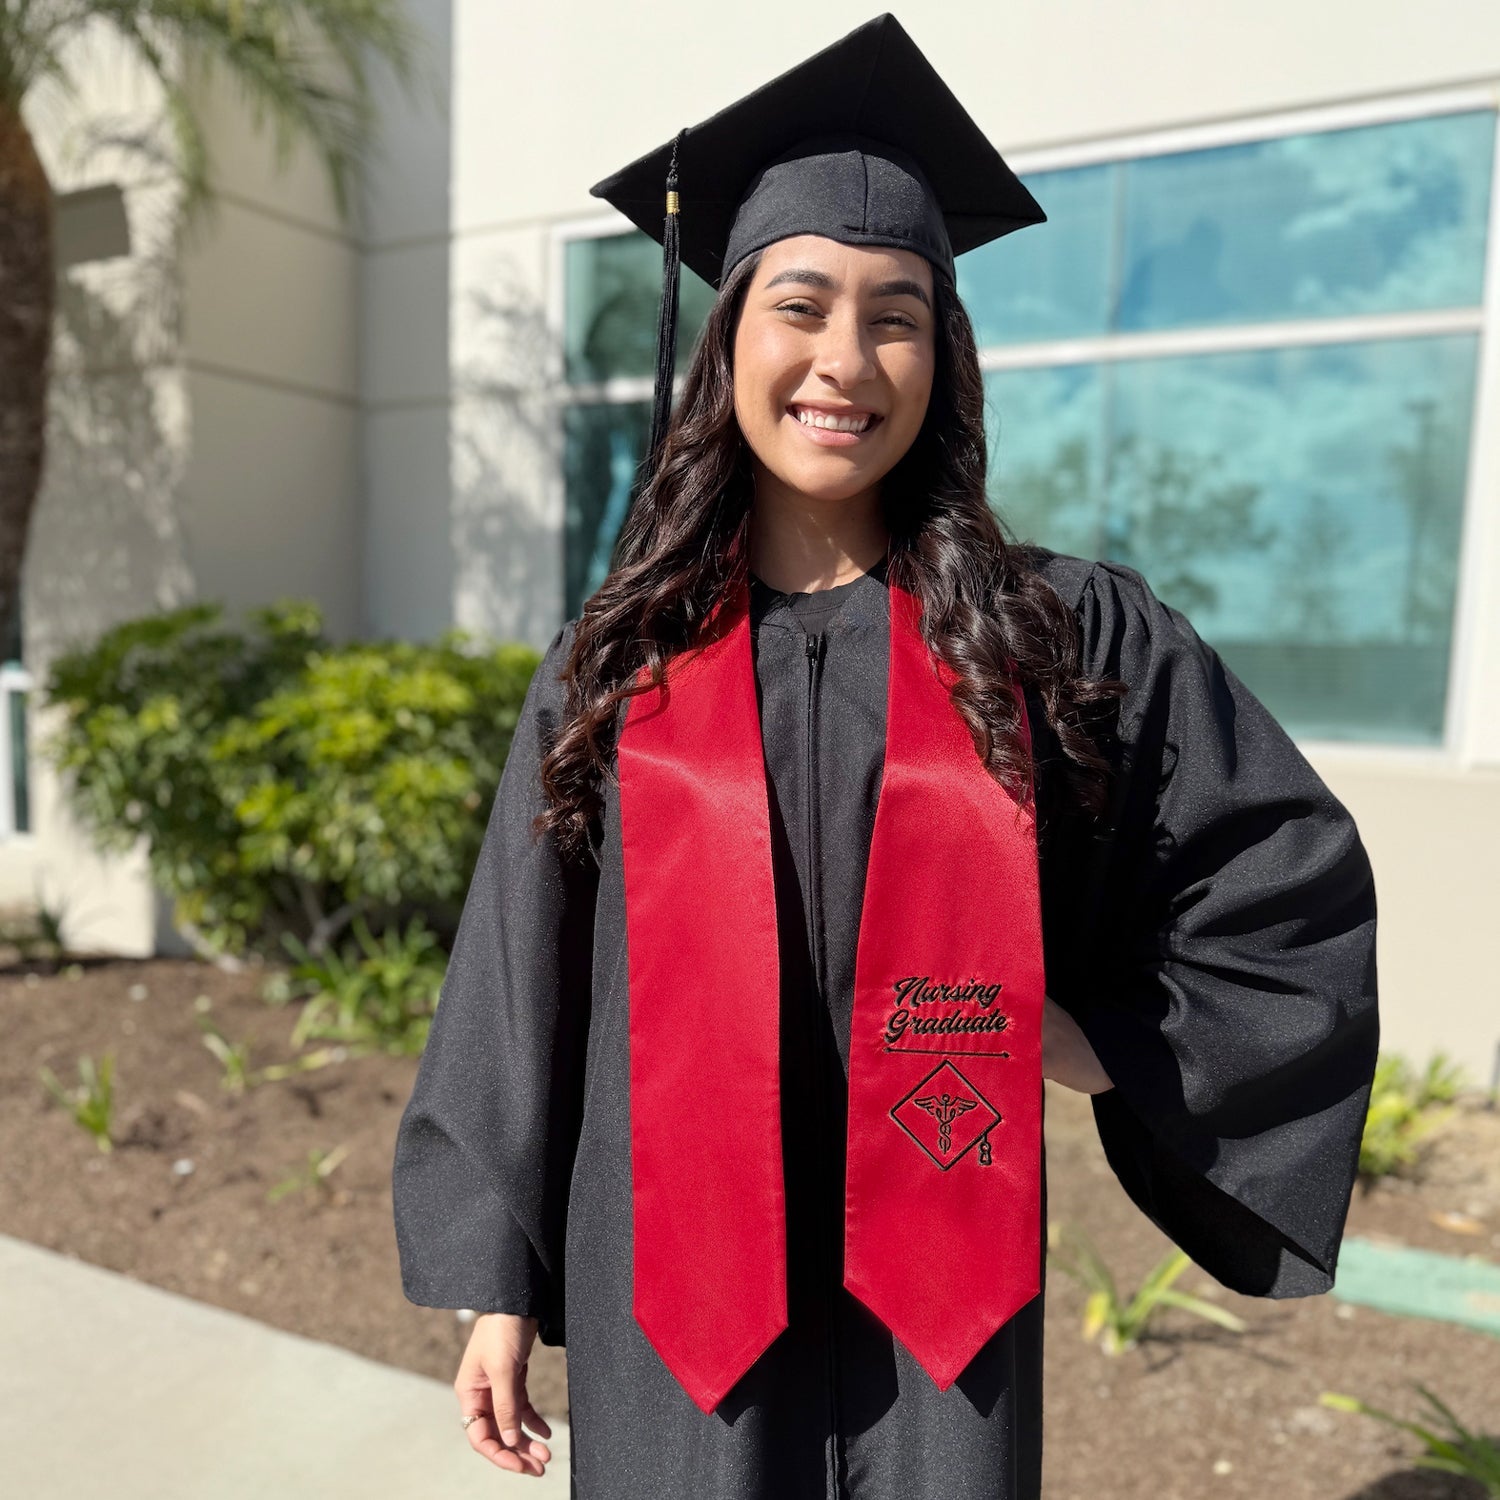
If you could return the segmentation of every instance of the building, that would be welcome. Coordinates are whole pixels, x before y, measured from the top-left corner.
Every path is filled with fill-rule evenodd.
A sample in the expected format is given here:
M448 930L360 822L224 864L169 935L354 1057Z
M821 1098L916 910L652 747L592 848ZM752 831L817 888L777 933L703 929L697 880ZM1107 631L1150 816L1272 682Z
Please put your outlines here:
M960 259L961 289L980 333L991 400L994 496L1018 530L1063 550L1130 561L1185 613L1282 720L1358 821L1377 869L1385 1045L1419 1061L1443 1047L1489 1084L1500 1041L1500 989L1484 935L1500 889L1500 159L1500 13L1473 0L1438 0L1419 14L1390 0L1109 6L1085 0L986 7L939 0L900 18L1043 205L1049 220ZM34 677L58 645L158 603L217 596L236 606L292 594L319 599L335 632L429 636L452 622L541 644L597 583L625 502L647 420L660 251L586 192L604 174L871 17L873 7L763 5L747 17L667 0L645 11L580 2L540 9L488 0L420 0L448 101L441 111L393 100L359 225L340 224L310 160L282 176L227 100L209 97L223 210L210 232L185 242L172 226L171 185L102 159L65 180L70 191L123 188L132 253L70 270L58 436L28 568L24 658ZM99 862L81 846L33 756L31 824L0 847L0 883L23 894L38 880L79 890L80 935L147 952L164 930L136 862ZM682 321L690 335L711 293L685 274Z

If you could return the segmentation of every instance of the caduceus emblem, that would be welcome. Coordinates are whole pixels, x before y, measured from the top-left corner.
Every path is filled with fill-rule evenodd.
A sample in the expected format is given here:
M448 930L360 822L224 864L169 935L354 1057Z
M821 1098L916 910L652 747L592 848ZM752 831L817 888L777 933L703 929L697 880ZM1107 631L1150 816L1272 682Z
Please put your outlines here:
M939 1147L945 1154L951 1150L951 1126L958 1117L977 1106L976 1100L959 1096L945 1090L941 1093L915 1097L913 1102L935 1118L939 1126Z

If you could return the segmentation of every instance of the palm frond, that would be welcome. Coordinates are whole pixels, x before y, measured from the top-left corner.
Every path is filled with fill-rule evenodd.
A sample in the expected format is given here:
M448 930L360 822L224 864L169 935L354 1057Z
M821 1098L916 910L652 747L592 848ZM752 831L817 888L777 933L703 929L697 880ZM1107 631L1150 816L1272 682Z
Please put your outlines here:
M187 212L205 208L210 197L210 165L199 102L222 79L228 82L257 131L268 130L278 167L284 167L299 144L310 146L322 161L339 214L347 217L352 207L353 182L373 151L375 110L371 63L382 62L404 88L432 75L422 36L409 18L404 0L65 0L0 0L0 100L13 90L17 98L43 76L63 79L67 69L62 48L69 35L91 21L111 26L158 82L178 152Z

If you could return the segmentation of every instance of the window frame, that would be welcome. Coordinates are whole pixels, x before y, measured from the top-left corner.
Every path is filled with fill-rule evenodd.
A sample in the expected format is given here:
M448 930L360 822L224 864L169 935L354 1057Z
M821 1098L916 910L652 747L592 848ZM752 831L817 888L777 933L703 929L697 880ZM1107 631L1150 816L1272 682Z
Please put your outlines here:
M29 827L21 830L16 827L16 803L15 794L17 769L13 753L14 747L10 731L12 698L19 695L24 698L31 694L34 685L31 672L19 662L7 661L0 664L0 721L4 727L4 734L0 736L0 843L13 846L33 842L35 837L35 818L34 795L28 806ZM28 789L34 786L30 773L33 763L28 742L21 750L26 765Z

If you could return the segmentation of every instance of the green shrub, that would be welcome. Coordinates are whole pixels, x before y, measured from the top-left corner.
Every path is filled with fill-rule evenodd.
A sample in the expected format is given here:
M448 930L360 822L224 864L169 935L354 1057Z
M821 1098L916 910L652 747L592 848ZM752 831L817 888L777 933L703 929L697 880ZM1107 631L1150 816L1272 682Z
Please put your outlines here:
M1431 1057L1423 1074L1419 1078L1402 1056L1382 1053L1378 1060L1362 1135L1358 1171L1368 1181L1410 1170L1417 1162L1428 1136L1451 1117L1452 1110L1438 1107L1456 1098L1465 1081L1463 1070L1440 1051Z
M194 605L126 623L54 663L44 695L63 710L61 726L46 748L63 775L74 810L104 848L127 848L144 835L155 879L174 899L178 924L212 949L278 951L285 934L321 955L358 915L376 932L424 913L440 935L451 932L478 853L493 795L539 653L521 644L482 647L463 631L450 631L432 645L400 642L330 645L315 605L289 602L254 611L243 628L225 622L218 604Z

